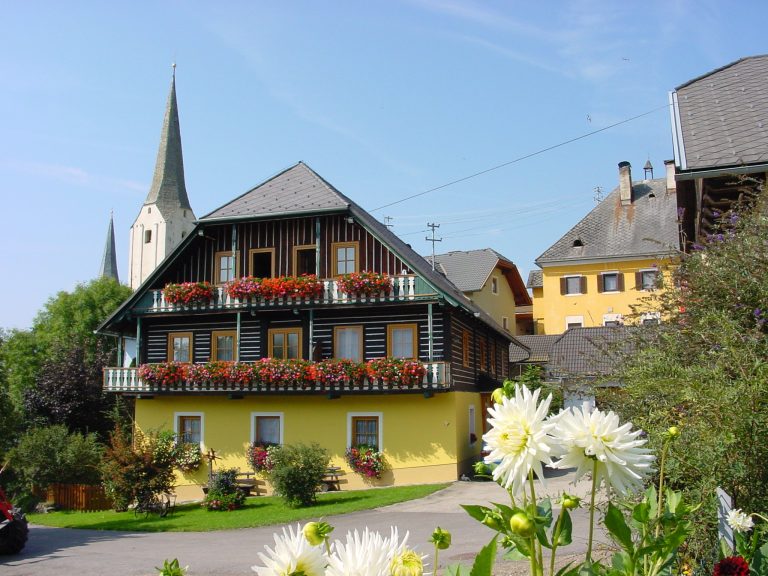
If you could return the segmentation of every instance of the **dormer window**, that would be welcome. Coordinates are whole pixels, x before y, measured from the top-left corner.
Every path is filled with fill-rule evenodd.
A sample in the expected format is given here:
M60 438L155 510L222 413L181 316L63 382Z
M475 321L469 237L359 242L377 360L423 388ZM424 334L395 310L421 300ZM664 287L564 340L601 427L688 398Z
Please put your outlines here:
M573 247L583 247L584 245L583 241L579 238L578 238L573 241Z

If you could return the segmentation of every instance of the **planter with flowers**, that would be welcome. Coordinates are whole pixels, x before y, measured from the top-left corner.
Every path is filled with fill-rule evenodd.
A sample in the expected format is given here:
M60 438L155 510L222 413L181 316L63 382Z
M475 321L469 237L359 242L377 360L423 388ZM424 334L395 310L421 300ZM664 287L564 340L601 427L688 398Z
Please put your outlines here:
M379 358L368 361L366 365L366 371L369 378L372 382L380 381L386 383L403 387L417 386L421 384L426 373L426 371L422 363L417 361L397 358Z
M150 384L158 386L170 386L178 384L187 379L187 364L176 362L167 362L156 364L147 364L141 365L138 369L138 375L140 379Z
M250 298L256 298L261 296L261 279L251 276L246 276L248 277L237 278L230 281L226 286L227 293L232 298L242 300Z
M196 471L199 469L202 462L202 456L199 444L190 442L180 442L177 444L176 465L177 467L184 472L188 473Z
M262 475L267 475L272 469L274 465L273 454L280 446L268 443L254 443L246 450L246 457L251 468L256 473Z
M383 453L377 450L375 447L366 445L360 445L346 449L345 458L352 470L367 479L380 479L385 466Z
M321 383L325 386L337 386L343 384L359 385L366 375L366 369L364 364L359 363L346 359L329 359L312 364L310 368L310 378L315 382Z
M338 280L338 286L340 291L351 296L372 298L381 295L389 295L392 290L392 285L390 277L386 274L382 273L368 272L363 271L359 273L353 273L345 275Z
M265 300L270 300L286 298L305 299L315 299L321 297L323 293L323 283L317 279L316 275L304 275L300 276L290 276L274 278L265 278L261 280L260 287L260 297Z
M171 304L180 305L189 305L207 303L211 301L213 297L213 286L208 282L188 282L179 284L173 283L166 284L163 290L163 295L166 302Z

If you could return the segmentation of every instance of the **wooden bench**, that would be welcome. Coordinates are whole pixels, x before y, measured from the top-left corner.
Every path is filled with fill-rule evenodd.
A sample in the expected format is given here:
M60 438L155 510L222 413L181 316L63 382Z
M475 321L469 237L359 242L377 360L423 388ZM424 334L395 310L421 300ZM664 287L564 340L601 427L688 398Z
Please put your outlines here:
M236 478L236 488L247 496L256 495L256 496L260 495L259 490L259 486L261 482L255 475L253 472L246 472L242 473L239 473Z

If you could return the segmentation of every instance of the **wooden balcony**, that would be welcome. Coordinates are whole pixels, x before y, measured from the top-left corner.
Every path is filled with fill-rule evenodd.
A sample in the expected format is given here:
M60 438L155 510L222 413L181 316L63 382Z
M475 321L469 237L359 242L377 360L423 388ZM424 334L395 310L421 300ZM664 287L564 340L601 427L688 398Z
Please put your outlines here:
M413 301L426 298L434 298L435 290L420 278L412 275L390 276L392 289L389 294L382 293L376 296L364 297L349 295L340 290L336 279L323 279L323 294L318 297L295 298L289 297L266 300L259 298L250 298L240 299L230 297L224 285L215 286L213 298L206 303L184 304L174 304L165 300L162 289L151 290L138 302L137 309L150 313L158 313L200 311L198 312L246 309L275 309L283 307L389 303Z
M139 377L137 368L105 368L103 387L106 392L137 394L163 394L180 395L190 393L276 393L280 394L345 393L405 392L414 391L420 392L435 391L444 391L450 388L450 365L445 362L425 362L424 366L426 373L420 384L404 387L384 381L365 378L359 383L346 382L331 384L312 382L301 385L278 385L256 384L242 385L232 382L223 383L183 381L175 384L164 385L145 382Z

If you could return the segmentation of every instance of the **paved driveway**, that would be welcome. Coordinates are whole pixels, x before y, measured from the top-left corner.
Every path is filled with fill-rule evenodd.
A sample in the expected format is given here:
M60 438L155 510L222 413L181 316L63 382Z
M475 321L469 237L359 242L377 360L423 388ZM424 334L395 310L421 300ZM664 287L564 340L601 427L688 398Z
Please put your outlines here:
M180 533L141 533L64 529L32 526L27 547L20 555L0 558L0 573L4 576L38 576L57 575L90 576L117 575L134 576L156 574L154 567L162 564L163 559L178 557L182 565L190 565L190 575L237 575L254 574L249 568L258 562L257 552L262 552L265 544L272 544L272 535L279 527L256 528L215 532ZM366 527L388 534L390 526L397 526L401 533L410 532L409 542L423 553L432 554L427 541L435 527L439 526L452 532L454 545L440 555L440 565L459 562L470 564L476 552L490 541L494 533L470 518L459 504L486 504L490 502L509 502L506 492L494 483L456 482L445 490L422 499L372 510L327 518L336 528L334 535L340 539L349 530ZM587 520L586 510L578 510L574 516L574 542L563 553L580 553L586 548ZM570 476L562 475L548 479L548 494L558 494L563 491L585 495L589 487L584 483L569 485ZM524 572L528 564L503 562L498 565L497 574Z

